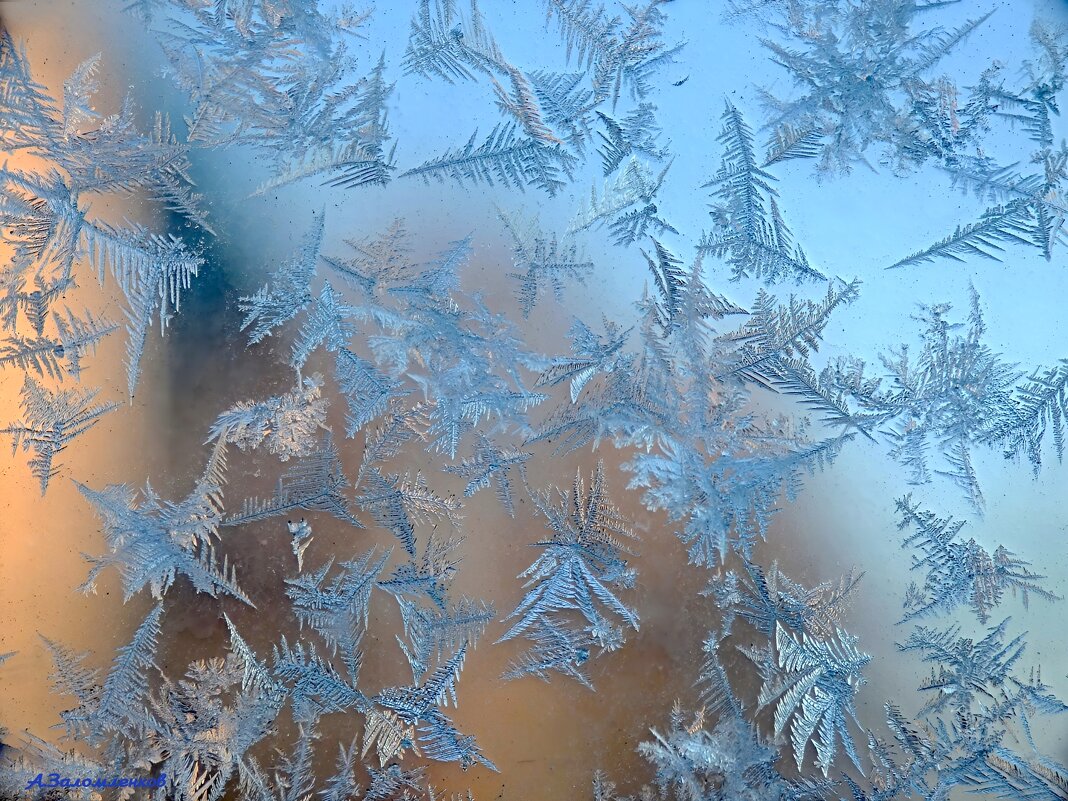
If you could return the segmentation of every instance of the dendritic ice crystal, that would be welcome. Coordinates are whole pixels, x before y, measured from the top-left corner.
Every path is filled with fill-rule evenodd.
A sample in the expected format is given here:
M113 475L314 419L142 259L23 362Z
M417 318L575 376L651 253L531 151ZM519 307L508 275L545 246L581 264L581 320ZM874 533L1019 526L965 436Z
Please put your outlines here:
M85 801L382 801L582 798L597 801L939 801L974 796L1025 801L1068 800L1064 742L1068 663L1058 611L1065 594L1064 506L1068 349L1064 331L1068 150L1059 109L1068 79L1068 8L1040 0L997 5L976 0L528 0L404 0L382 5L313 0L23 0L0 5L0 432L12 450L2 469L0 660L0 800L76 798Z

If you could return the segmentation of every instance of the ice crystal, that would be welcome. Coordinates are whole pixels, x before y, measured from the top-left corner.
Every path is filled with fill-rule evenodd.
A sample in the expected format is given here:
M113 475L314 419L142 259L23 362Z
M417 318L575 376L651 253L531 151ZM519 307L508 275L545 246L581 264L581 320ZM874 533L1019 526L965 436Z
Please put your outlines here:
M764 24L764 47L800 88L782 99L763 90L770 140L760 155L744 92L729 94L699 164L679 149L678 107L697 84L664 70L683 54L668 0L605 5L587 0L542 0L545 23L559 34L559 51L535 41L538 67L509 60L510 36L499 11L447 0L412 0L406 38L380 36L372 13L298 0L130 0L126 8L155 34L184 107L182 126L120 98L111 114L97 110L109 64L92 55L53 94L34 79L25 51L0 31L0 146L12 157L0 169L0 369L23 373L22 418L0 430L25 451L43 492L58 471L60 452L117 406L78 386L118 325L125 326L126 394L132 403L157 321L162 334L206 266L225 288L224 232L189 178L206 148L256 160L259 205L316 180L329 190L291 226L292 250L212 317L248 346L226 356L277 363L285 380L212 406L206 467L177 500L123 483L77 487L99 518L106 545L80 589L93 592L103 572L116 567L126 601L146 590L155 600L106 668L50 640L56 690L76 701L60 714L67 733L91 758L26 735L16 755L0 754L0 796L20 797L51 773L99 777L112 770L169 778L157 795L182 801L444 800L427 779L426 760L493 772L500 743L487 740L477 715L455 724L447 707L493 699L460 673L495 638L502 680L570 678L592 691L599 659L664 622L639 582L638 528L654 550L675 535L695 568L706 568L704 658L693 690L703 708L674 711L637 749L650 768L640 801L948 799L960 791L1032 799L1068 796L1068 768L1039 753L1031 721L1068 710L1037 669L1021 672L1026 637L1003 622L980 634L932 621L967 606L983 626L1011 593L1059 601L1046 579L1005 547L962 538L963 524L906 495L896 505L917 580L906 592L900 659L933 666L918 687L923 706L890 700L876 729L859 725L870 657L845 629L859 572L809 581L765 558L776 515L847 448L883 446L917 488L945 475L979 508L984 500L977 451L989 447L1039 470L1048 451L1062 457L1068 401L1068 361L1021 369L989 345L977 292L962 323L947 303L925 299L909 331L867 363L835 321L872 311L860 281L831 277L835 257L772 174L808 158L822 177L879 161L885 181L927 165L986 209L891 267L1001 258L1019 245L1050 260L1064 238L1067 149L1055 145L1068 59L1063 33L1036 23L1019 78L993 62L970 75L940 74L991 20L989 8L971 8L949 27L940 0L729 0L729 18ZM494 192L512 285L496 284L484 231L461 230L428 247L426 216L372 233L361 227L417 178ZM423 161L408 159L389 124L396 110L412 132L447 122L393 104L441 89L481 98L488 114ZM229 653L175 664L167 613L183 575L229 630ZM579 305L579 284L601 285L597 231L609 242L619 280L645 279L624 313ZM536 548L503 614L471 584L515 542ZM237 580L230 546L254 532L285 576ZM693 230L692 175L711 162L709 228ZM122 315L81 303L80 283L90 272L119 298ZM224 504L230 457L263 485ZM633 801L585 762L597 801ZM550 198L535 216L509 202L529 187ZM485 539L489 509L513 529L499 544ZM262 627L237 619L262 598L272 615ZM335 220L335 207L357 192L372 206ZM616 448L590 467L571 463L587 446ZM588 202L575 202L570 183L594 179ZM611 500L609 464L630 478ZM770 284L796 282L795 294L771 294ZM83 786L62 789L87 801L100 795ZM727 280L747 298L720 294Z

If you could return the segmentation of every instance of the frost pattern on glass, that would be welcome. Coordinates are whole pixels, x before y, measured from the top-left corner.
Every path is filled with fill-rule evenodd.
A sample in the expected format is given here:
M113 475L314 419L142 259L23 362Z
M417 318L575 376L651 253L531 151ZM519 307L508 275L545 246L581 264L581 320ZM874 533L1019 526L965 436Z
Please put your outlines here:
M780 190L777 174L807 160L826 187L861 167L887 167L886 182L937 170L987 207L937 240L902 247L894 274L1004 261L1025 250L1053 262L1063 244L1068 150L1056 144L1068 49L1064 32L1036 21L1020 76L994 62L974 76L936 75L989 24L989 7L950 23L952 1L728 0L725 16L737 36L753 34L799 90L759 89L763 110L740 99L709 99L709 124L719 131L692 186L704 226L668 191L688 146L663 119L690 49L710 43L675 36L670 0L604 5L585 0L543 0L547 62L513 63L514 38L495 34L502 9L417 0L393 61L371 33L375 13L301 0L135 0L124 10L150 31L185 110L180 124L125 99L111 116L94 110L108 59L98 54L77 67L57 93L36 82L27 53L4 28L0 44L0 214L6 262L0 268L0 371L20 376L21 419L2 427L44 493L64 470L58 454L134 403L155 343L217 260L212 202L195 189L190 173L202 153L254 151L268 171L254 198L317 185L345 192L355 210L389 185L494 192L498 230L436 232L400 215L376 232L324 203L296 233L290 256L264 268L254 290L226 299L240 353L286 376L256 398L229 391L206 431L180 432L205 465L183 497L86 479L75 484L104 535L105 553L89 557L84 593L115 567L127 601L146 595L155 603L106 668L44 636L57 693L74 700L62 714L63 748L27 732L13 755L0 755L0 797L22 797L39 776L167 775L161 799L443 799L426 777L433 761L492 773L497 742L452 721L457 702L478 703L480 688L460 679L475 650L513 647L500 680L576 684L593 693L603 664L625 665L642 617L642 552L675 535L708 581L702 595L713 608L692 710L678 703L636 749L649 767L646 786L630 797L592 763L588 772L597 801L739 799L946 799L958 789L997 798L1056 799L1068 796L1068 767L1039 752L1031 721L1068 710L1026 660L1026 635L1009 616L990 626L1009 594L1062 601L1029 558L960 535L966 522L932 511L922 494L948 487L980 518L989 492L979 460L990 449L1039 472L1047 455L1063 456L1068 362L1024 368L989 344L982 299L915 297L911 328L894 332L874 355L853 348L848 323L873 305L861 280L824 261L801 203ZM764 557L773 522L813 476L860 447L898 463L901 483L889 495L917 581L902 591L898 652L931 670L914 699L886 700L878 730L858 713L873 656L846 624L862 573L807 585ZM425 153L391 127L398 98L443 85L481 90L495 121ZM283 536L286 575L279 581L296 629L259 644L232 619L266 592L230 562L230 544L256 530ZM180 581L215 602L228 634L228 651L167 672L158 656ZM558 353L541 353L529 319L563 310L597 283L605 252L646 280L618 320L583 307ZM505 609L456 585L466 554L493 535L533 548ZM84 384L101 343L124 328L123 396L109 401ZM474 290L481 247L495 235L510 250L509 298ZM254 465L275 483L265 494L236 498L223 492L234 475ZM75 291L88 274L118 298L118 313L100 313ZM374 688L363 678L366 657L396 647L393 678ZM369 617L386 604L399 616L395 642L369 642ZM510 530L487 532L469 511L490 490ZM146 205L144 220L115 222L96 210L116 198ZM323 719L342 715L352 739L334 743ZM636 525L622 499L637 499L658 525ZM327 524L344 526L354 547L328 545ZM387 531L395 547L379 549L361 535ZM598 449L592 473L567 459ZM324 753L334 757L334 775L315 775ZM64 786L74 798L95 798L89 786ZM422 469L399 471L398 457L418 458ZM619 454L623 478L603 460ZM1016 160L999 161L1007 137Z

